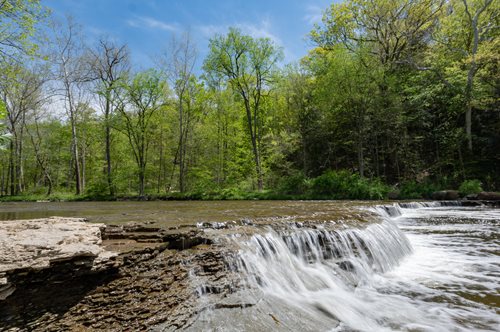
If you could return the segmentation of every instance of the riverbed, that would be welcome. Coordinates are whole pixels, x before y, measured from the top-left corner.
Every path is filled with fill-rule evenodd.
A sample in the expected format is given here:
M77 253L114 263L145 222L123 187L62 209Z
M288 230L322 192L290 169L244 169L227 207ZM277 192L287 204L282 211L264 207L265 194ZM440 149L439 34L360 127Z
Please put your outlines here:
M199 331L495 331L500 330L500 238L497 230L500 225L500 209L485 206L465 207L459 202L404 203L308 201L220 201L216 202L106 202L50 203L0 203L0 219L42 218L55 215L86 217L91 222L103 222L109 225L119 225L139 222L166 228L191 227L211 241L212 245L182 251L182 259L176 260L183 272L181 290L189 300L189 315L184 311L183 323L153 322L148 328L157 331L182 330ZM203 254L219 252L217 268L207 267ZM77 319L77 311L69 309L72 319ZM121 324L116 323L107 327L112 330ZM154 279L160 283L160 269ZM158 300L161 304L161 294L154 293ZM85 310L95 310L88 303Z

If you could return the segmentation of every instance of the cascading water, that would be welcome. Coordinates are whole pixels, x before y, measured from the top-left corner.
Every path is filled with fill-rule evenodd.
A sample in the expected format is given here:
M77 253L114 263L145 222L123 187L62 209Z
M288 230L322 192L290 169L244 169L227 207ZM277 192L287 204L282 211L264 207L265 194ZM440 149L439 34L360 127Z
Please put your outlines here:
M337 231L313 230L296 230L284 235L271 231L263 235L255 235L245 244L240 257L239 269L247 274L250 286L262 288L265 294L278 298L315 316L324 316L346 322L350 322L350 326L356 329L370 329L376 326L374 319L367 319L366 305L353 296L356 288L369 282L374 273L386 272L398 264L400 260L412 250L408 241L395 225L387 220L379 224L373 224L362 230L357 229Z
M497 230L500 218L499 209L465 208L454 202L435 203L405 203L369 208L380 220L360 229L332 230L320 225L313 228L291 227L277 231L271 228L248 237L237 237L232 239L240 248L235 267L245 282L245 302L253 302L253 309L242 313L223 313L224 318L212 312L205 318L203 326L209 330L246 331L276 330L319 331L497 331L500 327L498 315L499 245Z

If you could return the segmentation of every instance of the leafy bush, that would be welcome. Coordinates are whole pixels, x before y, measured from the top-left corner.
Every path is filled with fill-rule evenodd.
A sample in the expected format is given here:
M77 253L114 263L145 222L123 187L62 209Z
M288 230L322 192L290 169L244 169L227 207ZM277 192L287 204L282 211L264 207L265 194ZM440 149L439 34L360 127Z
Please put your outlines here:
M306 193L310 188L311 182L306 178L302 172L297 172L296 174L286 177L282 178L279 185L278 192L282 194L291 195L298 195Z
M459 188L459 193L463 196L465 196L471 194L476 194L482 191L483 191L481 182L480 181L476 179L471 179L473 180L467 180L463 181Z
M379 179L372 179L362 178L357 174L353 174L345 169L340 171L328 171L322 175L314 179L312 182L311 192L313 197L318 198L347 199L384 199L389 191L389 187L381 182Z
M405 199L426 199L431 198L432 193L436 191L442 190L445 188L439 184L428 182L424 182L408 181L402 183L400 187L400 198Z

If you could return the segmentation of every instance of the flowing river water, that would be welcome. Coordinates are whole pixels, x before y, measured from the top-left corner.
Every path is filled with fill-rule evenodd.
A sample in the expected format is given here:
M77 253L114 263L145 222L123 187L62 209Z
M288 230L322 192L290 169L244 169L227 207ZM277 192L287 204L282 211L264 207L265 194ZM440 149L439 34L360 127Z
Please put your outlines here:
M191 283L199 294L198 315L187 329L197 331L500 331L500 239L498 233L500 222L500 209L487 207L464 207L457 203L389 203L383 206L364 202L176 202L70 203L0 204L0 219L11 219L45 217L51 215L82 216L96 222L117 223L129 221L147 221L161 225L209 224L221 243L235 249L237 254L228 258L230 269L240 277L243 287L215 305L214 295L204 289L203 281L193 273ZM232 230L218 229L217 223L230 223L236 220L241 220ZM252 223L259 220L269 220L260 224Z
M272 230L243 239L237 239L241 251L235 266L246 280L248 286L244 301L252 304L252 308L241 311L206 310L192 330L243 331L263 331L268 330L293 331L500 331L499 305L500 258L498 228L500 224L500 210L480 207L470 208L438 203L416 203L366 208L378 216L379 221L361 229L356 228L331 231L322 227L308 228L294 227L278 231Z

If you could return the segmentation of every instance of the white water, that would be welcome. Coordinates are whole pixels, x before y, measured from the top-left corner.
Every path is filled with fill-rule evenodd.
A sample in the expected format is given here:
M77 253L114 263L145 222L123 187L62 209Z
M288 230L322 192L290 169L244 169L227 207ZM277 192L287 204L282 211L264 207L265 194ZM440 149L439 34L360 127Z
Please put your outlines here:
M362 230L327 231L320 229L292 229L286 234L270 230L265 234L255 235L243 243L238 268L243 272L250 288L259 290L263 300L270 304L266 312L277 321L294 320L296 330L365 331L499 331L498 300L500 269L498 227L500 223L500 210L462 207L420 203L373 209L382 219L381 223L373 224ZM287 308L294 312L296 318L286 314ZM243 330L259 330L246 325ZM255 317L256 322L266 317ZM300 321L308 325L300 326Z

